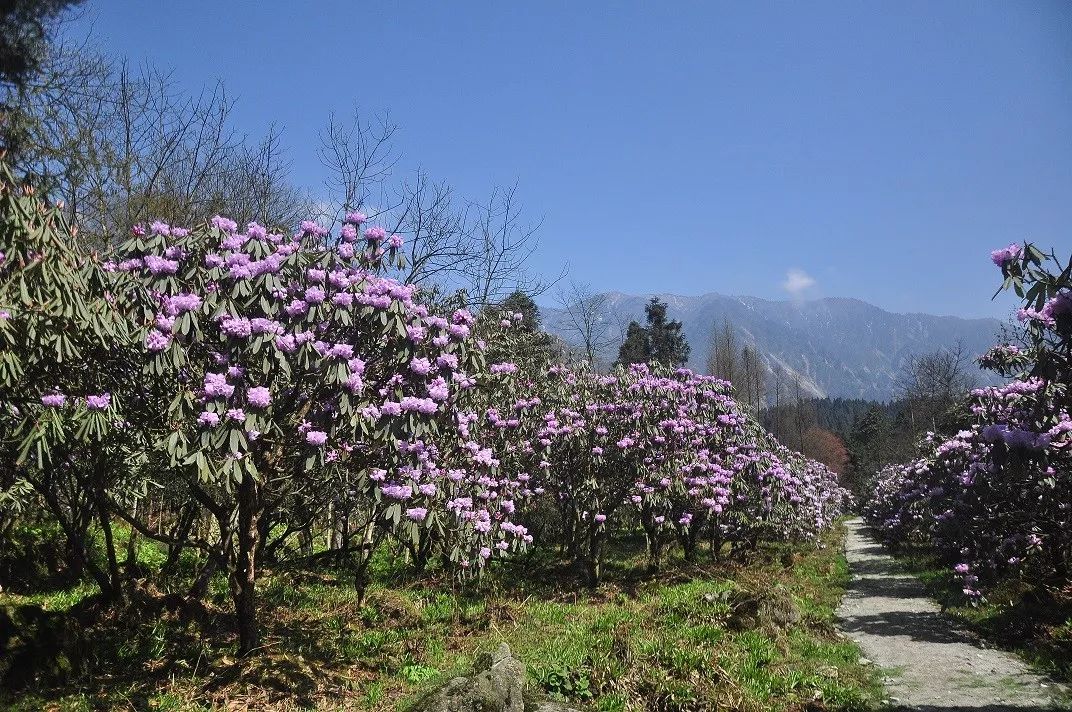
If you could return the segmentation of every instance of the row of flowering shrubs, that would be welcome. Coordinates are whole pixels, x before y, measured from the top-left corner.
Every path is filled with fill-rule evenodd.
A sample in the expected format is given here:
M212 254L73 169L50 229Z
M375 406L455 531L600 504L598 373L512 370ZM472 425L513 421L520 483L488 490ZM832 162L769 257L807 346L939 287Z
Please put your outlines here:
M1047 256L1031 244L1010 246L992 253L993 262L1003 271L1003 289L1013 289L1026 303L1018 312L1024 343L998 345L980 359L980 364L1008 378L1006 384L972 390L965 415L973 424L949 438L929 435L924 445L925 454L916 461L887 468L878 474L872 498L864 512L891 545L920 544L931 546L962 577L965 596L979 600L987 588L1004 579L1019 578L1062 589L1072 582L1072 319L1072 264L1063 267L1054 255Z
M322 535L363 588L369 560L385 541L394 541L418 569L434 562L476 575L496 559L535 545L560 546L595 585L612 530L644 530L653 567L674 544L693 559L700 541L745 548L761 540L811 538L839 513L845 496L831 471L780 446L740 411L726 382L692 373L635 367L601 375L580 366L524 358L527 328L519 315L490 308L475 316L462 307L440 311L421 302L416 289L385 277L401 258L402 239L350 212L336 234L308 221L291 235L218 217L192 231L159 222L140 228L106 255L84 252L58 213L8 177L0 200L0 517L48 516L62 527L73 567L86 569L107 597L122 598L130 575L112 536L116 522L167 546L170 564L192 549L201 563L190 592L196 596L217 573L228 576L243 651L257 646L255 595L258 570L267 562L313 560L312 532ZM103 532L104 557L90 552L91 530Z

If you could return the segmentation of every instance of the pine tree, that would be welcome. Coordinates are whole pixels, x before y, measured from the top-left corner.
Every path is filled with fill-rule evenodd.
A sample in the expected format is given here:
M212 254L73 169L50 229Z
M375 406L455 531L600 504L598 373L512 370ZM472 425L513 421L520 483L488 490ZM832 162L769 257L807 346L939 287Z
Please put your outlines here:
M618 363L625 365L635 363L658 363L675 368L683 366L688 360L690 352L690 346L682 333L682 322L667 319L667 305L654 296L645 307L647 326L643 327L634 321L630 322L625 339L619 350Z
M651 347L647 330L635 321L631 321L628 327L626 336L619 350L618 364L627 365L638 363L648 363L651 359Z

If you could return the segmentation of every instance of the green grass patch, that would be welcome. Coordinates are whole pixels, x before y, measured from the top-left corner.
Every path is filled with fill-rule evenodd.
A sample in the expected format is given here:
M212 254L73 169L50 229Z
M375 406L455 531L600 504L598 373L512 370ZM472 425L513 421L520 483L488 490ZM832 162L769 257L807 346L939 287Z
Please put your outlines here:
M818 544L765 546L743 560L674 565L665 575L638 575L634 567L610 561L608 583L594 592L577 586L558 562L520 559L478 586L458 587L445 574L430 582L382 564L362 603L344 572L265 572L260 589L265 646L253 660L235 660L225 580L214 581L208 602L190 610L134 601L127 612L96 613L89 590L78 589L18 601L48 607L54 616L72 615L71 627L82 630L83 654L66 679L44 678L5 702L12 710L128 708L184 711L220 708L239 698L251 708L270 710L407 709L429 689L456 674L468 674L477 659L505 641L527 668L530 687L547 697L602 711L805 710L869 710L882 695L876 669L859 665L859 651L834 631L833 614L849 575L840 547L841 530L831 532Z

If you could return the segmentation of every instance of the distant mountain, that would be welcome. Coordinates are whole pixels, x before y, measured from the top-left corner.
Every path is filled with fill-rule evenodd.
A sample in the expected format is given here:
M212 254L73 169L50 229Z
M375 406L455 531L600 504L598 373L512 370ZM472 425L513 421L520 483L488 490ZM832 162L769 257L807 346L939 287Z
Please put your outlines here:
M713 293L700 296L657 295L669 305L669 318L681 320L692 351L689 367L702 370L709 354L712 330L727 320L734 326L740 345L755 344L769 369L779 367L795 374L814 395L879 400L893 399L902 367L909 357L961 343L974 358L995 343L1001 322L996 319L966 319L946 316L890 313L866 302L848 298L829 298L806 301L771 301L753 297L732 297ZM607 312L603 317L611 322L615 333L632 319L643 323L644 307L651 295L632 295L615 292L607 294ZM541 308L545 328L570 343L575 341L565 324L562 311L551 308ZM616 345L602 355L611 362L617 355ZM980 371L980 382L994 382L993 377Z

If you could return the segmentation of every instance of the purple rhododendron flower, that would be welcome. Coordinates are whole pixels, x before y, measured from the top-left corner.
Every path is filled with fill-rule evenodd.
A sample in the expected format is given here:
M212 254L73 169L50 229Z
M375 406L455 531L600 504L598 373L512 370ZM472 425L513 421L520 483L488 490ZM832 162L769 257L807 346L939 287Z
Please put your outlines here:
M193 311L199 309L202 304L202 298L195 294L184 293L175 296L165 297L163 304L165 313L171 316L176 316L186 312Z
M308 304L304 301L297 299L293 300L286 306L285 311L289 316L295 316L303 314L308 311Z
M1019 256L1022 250L1021 246L1017 244L1010 244L1008 247L997 250L991 251L991 259L996 266L1003 267L1009 262Z
M247 395L247 401L252 405L259 408L264 408L271 404L271 393L269 388L261 386L248 389Z
M97 395L91 395L86 397L86 406L88 410L100 411L107 410L111 404L111 396L108 392Z
M306 443L316 446L321 446L325 444L327 440L327 433L322 431L314 430L308 430L305 434Z
M178 262L153 255L148 255L143 260L146 268L154 275L167 274L176 274L178 267Z
M243 338L248 337L252 334L252 325L249 319L244 318L226 317L220 321L220 329L225 335Z
M233 394L235 387L227 383L225 374L209 373L205 373L203 390L205 395L209 397L223 397L228 398Z
M51 394L45 395L40 398L43 405L54 408L58 408L63 407L66 401L66 395L59 393L55 393Z
M146 337L145 344L146 348L149 352L156 353L163 351L170 345L171 337L161 332L154 329L149 331Z
M236 232L238 228L238 226L236 222L227 218L217 215L210 220L210 224L221 231L230 234Z
M418 357L411 360L409 367L412 372L418 375L423 376L430 374L433 369L431 362L426 358Z

